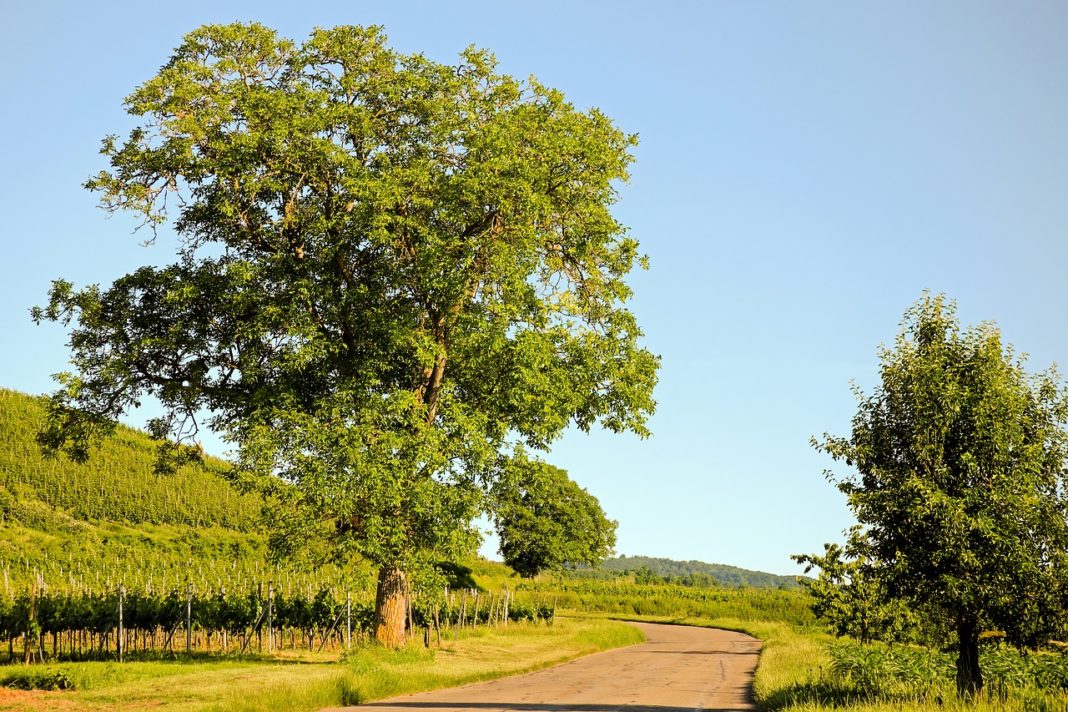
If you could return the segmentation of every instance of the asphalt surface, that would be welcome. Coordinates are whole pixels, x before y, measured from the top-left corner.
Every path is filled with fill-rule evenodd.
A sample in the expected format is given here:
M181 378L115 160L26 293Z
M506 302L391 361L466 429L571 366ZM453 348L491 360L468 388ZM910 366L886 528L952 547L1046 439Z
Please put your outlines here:
M465 686L387 699L363 706L377 712L591 712L618 710L625 712L689 712L697 710L752 710L751 686L761 643L748 635L724 630L645 623L633 623L645 632L646 643L599 653L533 673Z

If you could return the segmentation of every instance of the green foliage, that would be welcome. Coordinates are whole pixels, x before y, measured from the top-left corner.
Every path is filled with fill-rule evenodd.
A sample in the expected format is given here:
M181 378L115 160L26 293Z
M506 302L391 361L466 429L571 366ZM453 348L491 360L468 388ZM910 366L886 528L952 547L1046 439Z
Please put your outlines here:
M496 526L505 563L522 576L532 577L542 571L584 564L594 566L613 550L617 523L606 517L597 499L570 479L565 471L519 452L510 458L505 470L494 484L491 493Z
M46 690L51 691L76 689L75 683L64 671L47 668L27 667L17 667L0 671L0 687L6 687L24 690Z
M184 589L175 588L167 591L129 590L123 596L123 617L125 629L133 631L174 631L185 628L187 605L194 629L217 632L226 631L234 635L263 630L266 626L267 588L261 585L246 592L206 591L186 594ZM13 638L25 631L31 610L37 631L46 635L80 631L101 635L116 631L118 625L119 591L114 589L105 593L22 593L8 600L0 599L0 637ZM326 588L313 592L278 590L272 597L271 611L274 627L326 632L336 623L338 612L345 609L345 596ZM353 619L357 627L369 629L372 616L370 602L358 601L352 605ZM109 657L111 652L98 651Z
M544 449L570 425L645 433L659 359L638 344L642 333L624 303L631 293L625 277L642 260L635 241L610 213L637 143L597 110L578 111L557 91L497 73L492 54L469 48L453 66L390 50L380 27L317 29L300 45L259 24L207 25L188 34L161 70L127 97L126 107L140 124L123 140L109 136L102 146L111 166L87 182L107 211L131 210L153 228L171 218L181 243L175 264L139 269L104 288L55 281L48 301L33 317L69 325L74 373L61 375L41 444L84 461L95 438L115 433L114 418L149 396L165 410L148 428L161 442L162 470L200 457L189 443L206 424L235 446L239 478L261 488L274 510L272 543L285 547L325 537L343 559L355 554L384 567L424 565L471 551L478 535L471 524L501 458L518 441Z
M1064 631L1064 606L1068 592L1068 485L1066 478L1068 395L1054 370L1031 375L991 323L961 331L952 308L942 297L926 296L907 312L894 348L881 350L881 385L869 396L858 392L859 406L850 438L825 437L817 447L856 471L836 481L864 529L866 562L860 582L872 581L887 596L941 617L941 624L957 632L959 684L962 693L973 693L983 686L978 657L978 635L983 628L1003 630L1011 643L1034 646Z
M18 524L0 524L0 596L24 591L40 577L51 591L103 592L123 583L130 587L166 588L188 581L203 589L211 588L244 589L256 582L273 580L288 587L333 586L344 584L356 590L365 590L372 577L366 566L351 566L345 569L330 565L304 569L296 563L271 564L264 537L254 533L236 532L215 527L196 529L174 525L126 525L75 521L71 528L61 531L41 531Z
M939 627L936 620L923 621L924 616L910 607L907 601L889 595L876 569L878 564L872 557L869 540L860 527L852 527L844 547L833 543L825 544L824 555L794 555L794 560L806 565L806 573L815 568L820 569L817 580L804 580L803 584L812 596L812 610L820 619L826 621L837 636L852 636L865 644L875 640L921 642L933 639L940 642L945 639L945 630Z
M330 635L339 636L350 618L355 633L371 633L375 617L371 598L352 599L339 589L274 587L261 583L244 590L177 588L165 589L113 589L98 593L69 589L60 593L40 590L25 591L9 598L0 596L0 639L12 640L28 633L52 641L51 655L69 658L112 658L115 649L100 642L117 631L119 604L121 596L124 630L146 634L142 639L142 653L151 634L153 651L159 655L181 649L175 633L186 630L187 616L193 630L215 634L228 633L233 641L247 641L251 635L263 634L269 623L276 631L297 630L325 641ZM434 625L492 625L506 619L513 622L548 622L555 616L555 608L541 601L512 599L506 611L504 594L465 599L424 594L413 598L411 606L411 627L424 628Z
M955 673L954 655L920 647L867 645L850 642L838 642L827 647L832 662L830 670L835 680L850 684L858 697L893 699L932 699L952 684ZM1048 653L1023 653L1009 646L984 647L979 657L993 695L1002 696L1018 691L1033 688L1055 692L1068 690L1068 656Z

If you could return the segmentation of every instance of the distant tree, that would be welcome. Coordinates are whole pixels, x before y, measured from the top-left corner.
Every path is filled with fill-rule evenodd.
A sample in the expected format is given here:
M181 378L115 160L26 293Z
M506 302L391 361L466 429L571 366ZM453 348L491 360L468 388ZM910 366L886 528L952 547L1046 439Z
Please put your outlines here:
M532 577L545 570L581 565L595 566L613 551L617 523L607 518L597 499L570 479L566 471L541 461L529 458L521 452L509 459L506 470L496 481L493 488L493 509L501 553L506 563L523 577Z
M903 601L943 618L954 631L958 648L957 689L964 696L983 688L978 652L979 634L986 627L1005 631L1011 643L1036 645L1061 629L1068 575L1068 479L1066 475L1068 395L1055 370L1028 375L1023 359L1002 343L999 331L990 322L961 331L952 305L941 296L926 295L907 312L895 346L881 350L881 384L870 396L857 391L859 406L849 439L826 436L814 446L856 470L836 482L863 528L869 562L863 564L863 576L891 601Z
M661 584L666 582L666 577L660 575L647 566L643 565L634 571L634 579L636 584Z
M624 303L632 293L624 278L644 258L610 210L637 143L597 110L578 111L557 91L497 73L492 54L468 48L454 66L390 50L379 27L318 29L299 45L258 24L207 25L189 34L162 69L125 100L138 125L124 141L109 136L102 147L111 167L87 182L107 211L131 211L153 228L172 218L179 242L175 264L140 268L104 289L57 281L35 317L73 325L70 342L75 373L62 375L41 444L84 460L95 437L113 432L115 418L149 396L159 401L165 414L149 424L155 437L188 443L206 422L235 446L237 472L283 504L272 524L276 546L325 533L339 554L361 556L379 568L376 638L390 647L404 643L406 572L466 554L477 541L472 519L484 506L485 488L517 441L544 450L570 425L645 433L659 359L638 344L642 332ZM178 460L199 456L195 447L164 450Z

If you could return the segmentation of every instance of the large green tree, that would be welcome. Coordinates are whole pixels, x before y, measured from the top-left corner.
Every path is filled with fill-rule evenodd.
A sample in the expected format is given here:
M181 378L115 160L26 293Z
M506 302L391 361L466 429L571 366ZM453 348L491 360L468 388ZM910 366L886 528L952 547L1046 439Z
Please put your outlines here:
M945 627L954 631L958 648L957 687L962 694L975 694L983 685L978 653L979 634L987 627L1004 631L1011 642L1033 646L1062 630L1068 568L1068 480L1066 476L1068 395L1055 370L1031 374L991 323L961 330L953 306L941 296L926 295L906 313L896 344L881 351L880 385L868 396L858 390L859 406L849 438L827 436L816 446L856 471L836 481L864 530L863 582L892 601L905 602L944 619Z
M468 48L454 66L392 51L379 27L318 29L299 44L257 24L207 25L189 34L158 73L126 98L126 108L139 122L126 138L108 137L102 148L111 165L87 183L108 211L131 211L150 227L172 226L179 245L173 265L141 268L104 288L54 282L49 303L34 316L69 324L74 372L63 375L41 443L83 459L95 437L111 432L115 418L150 396L163 406L149 428L159 438L182 443L206 424L234 445L237 472L268 485L291 506L278 512L277 531L327 533L339 552L361 556L379 567L377 637L389 646L402 643L407 570L471 549L472 521L517 444L544 450L570 425L645 433L659 359L638 344L642 332L624 304L631 292L624 278L644 258L611 211L637 142L597 110L577 111L558 91L497 73L492 54ZM163 449L173 457L196 456L195 450Z

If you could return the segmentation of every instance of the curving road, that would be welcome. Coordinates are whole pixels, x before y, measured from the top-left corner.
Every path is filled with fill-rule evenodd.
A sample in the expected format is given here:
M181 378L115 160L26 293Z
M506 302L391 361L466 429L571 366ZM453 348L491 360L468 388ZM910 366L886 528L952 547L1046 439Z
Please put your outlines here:
M646 643L589 656L537 672L488 682L389 699L366 705L376 712L556 712L594 712L613 710L625 712L689 712L695 710L752 710L750 690L761 641L743 634L723 630L681 626L635 623L646 634Z

